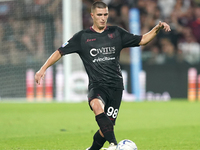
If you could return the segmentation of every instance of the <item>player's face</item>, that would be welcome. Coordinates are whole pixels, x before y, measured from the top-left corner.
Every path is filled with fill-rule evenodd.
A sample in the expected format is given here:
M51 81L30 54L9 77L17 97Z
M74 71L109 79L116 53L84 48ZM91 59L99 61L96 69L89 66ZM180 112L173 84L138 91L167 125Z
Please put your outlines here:
M105 29L108 17L108 8L96 8L91 14L93 21L93 25L94 29L102 30Z

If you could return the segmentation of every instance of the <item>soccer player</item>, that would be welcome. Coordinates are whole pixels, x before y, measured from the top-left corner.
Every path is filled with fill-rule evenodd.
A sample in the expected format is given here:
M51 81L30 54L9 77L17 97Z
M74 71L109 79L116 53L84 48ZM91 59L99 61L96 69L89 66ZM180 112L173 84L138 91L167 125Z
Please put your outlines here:
M121 28L117 26L107 26L107 20L109 15L107 6L105 3L98 1L99 2L94 2L91 8L91 16L93 20L93 25L88 29L83 30L75 34L74 36L51 55L40 69L35 75L35 79L38 84L40 84L40 79L44 77L46 69L52 65L56 62L63 56L67 54L74 53L78 53L83 62L84 66L89 78L88 93L88 102L91 109L94 113L99 128L93 137L93 142L90 148L87 148L87 150L97 150L101 149L107 140L110 144L108 150L112 150L116 149L117 141L115 137L114 131L114 127L116 119L118 114L122 96L123 86L122 76L120 67L119 62L120 53L123 48L129 47L133 47L147 44L156 36L160 29L163 29L168 32L170 28L168 24L164 22L159 22L152 30L147 33L143 35L136 35L132 34Z

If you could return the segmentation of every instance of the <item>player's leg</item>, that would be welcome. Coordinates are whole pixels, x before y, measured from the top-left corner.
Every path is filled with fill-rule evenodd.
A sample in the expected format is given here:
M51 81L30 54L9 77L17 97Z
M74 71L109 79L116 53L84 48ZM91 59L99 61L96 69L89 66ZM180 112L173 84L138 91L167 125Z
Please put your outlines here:
M90 105L92 108L93 112L94 112L97 123L100 129L99 132L96 132L93 138L94 139L93 144L90 150L96 150L98 146L99 148L99 149L104 145L105 141L109 141L107 142L117 144L116 138L115 137L113 128L113 124L112 122L104 112L104 106L103 102L99 99L92 99L94 100L90 101ZM95 147L94 149L92 148Z
M106 141L106 140L100 131L99 129L94 135L93 137L93 141L92 146L88 149L91 150L98 150L103 147L103 146ZM103 113L104 113L104 105L101 100L100 100L96 98L94 99L89 102L90 104L90 106L93 111L95 115L95 116L100 114Z
M106 139L105 138L101 136L100 131L99 129L94 135L93 137L93 141L92 146L87 150L97 150L101 149L106 141Z
M107 89L109 92L109 100L106 105L104 109L106 114L112 122L114 126L118 115L118 114L121 103L122 95L123 91L120 89ZM116 143L112 144L114 143L110 144L110 145L108 149L106 150L114 150L116 149L117 141ZM113 128L113 132L114 134L114 130Z
M113 127L113 123L112 122L105 113L104 111L104 107L107 100L106 101L106 96L105 91L103 91L100 89L91 89L88 95L89 101L90 106L93 111L95 115L95 117L100 129L99 132L96 132L93 138L94 139L93 144L90 150L93 150L93 147L97 147L97 145L99 145L99 149L101 148L105 142L106 140L110 143L117 143L116 140L114 133ZM98 148L94 149L95 150ZM101 144L101 147L100 146Z

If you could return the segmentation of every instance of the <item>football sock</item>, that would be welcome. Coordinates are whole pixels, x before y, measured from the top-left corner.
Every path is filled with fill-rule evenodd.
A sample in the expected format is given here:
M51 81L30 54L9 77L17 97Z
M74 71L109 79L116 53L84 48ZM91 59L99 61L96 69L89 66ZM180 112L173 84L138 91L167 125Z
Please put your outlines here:
M106 139L100 135L99 130L94 134L93 139L93 143L89 150L97 150L101 149L106 141Z
M117 145L117 143L114 133L113 123L112 122L105 113L102 113L96 116L96 120L99 126L101 131L103 134L105 139L110 143L115 143L113 144Z

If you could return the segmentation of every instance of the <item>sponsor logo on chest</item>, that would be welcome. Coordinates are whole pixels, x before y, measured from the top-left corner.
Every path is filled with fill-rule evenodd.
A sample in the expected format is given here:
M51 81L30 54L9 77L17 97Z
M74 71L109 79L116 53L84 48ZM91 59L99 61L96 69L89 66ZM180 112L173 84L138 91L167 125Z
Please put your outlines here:
M115 47L103 47L99 48L92 48L90 51L90 55L94 57L98 55L99 54L106 55L110 54L114 54L115 52Z
M100 48L92 48L90 51L90 55L94 57L93 62L93 63L98 62L103 62L113 60L115 60L115 56L112 55L113 53L114 55L116 50L115 47L102 47ZM109 56L110 55L112 56Z

